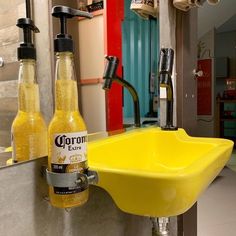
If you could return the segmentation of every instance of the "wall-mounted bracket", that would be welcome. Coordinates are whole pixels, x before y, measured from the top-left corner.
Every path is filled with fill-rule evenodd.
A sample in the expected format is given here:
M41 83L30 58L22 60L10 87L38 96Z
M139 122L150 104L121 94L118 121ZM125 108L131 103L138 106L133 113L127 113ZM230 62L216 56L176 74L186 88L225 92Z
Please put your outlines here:
M57 173L49 171L47 168L43 167L43 174L45 177L48 184L49 185L55 187L66 187L73 188L80 187L86 189L90 184L94 184L98 183L98 176L97 172L86 169L85 173L74 172L70 173Z

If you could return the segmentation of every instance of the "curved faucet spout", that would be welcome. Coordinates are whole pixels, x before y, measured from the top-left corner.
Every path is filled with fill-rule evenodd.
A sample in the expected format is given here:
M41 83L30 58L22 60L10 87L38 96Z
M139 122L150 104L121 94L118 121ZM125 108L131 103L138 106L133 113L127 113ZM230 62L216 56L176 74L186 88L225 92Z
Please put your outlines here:
M118 77L117 77L113 79L113 80L122 86L127 88L131 95L133 99L134 111L134 123L135 127L139 127L141 126L140 117L140 113L139 98L137 93L135 89L130 83L125 80Z
M108 61L105 67L103 78L104 80L103 89L106 90L110 90L113 81L128 89L133 99L134 109L134 123L135 127L139 127L141 126L140 119L140 113L139 98L137 93L135 89L130 83L125 80L121 78L116 75L116 71L118 66L119 60L117 57L113 56L106 56L107 61Z

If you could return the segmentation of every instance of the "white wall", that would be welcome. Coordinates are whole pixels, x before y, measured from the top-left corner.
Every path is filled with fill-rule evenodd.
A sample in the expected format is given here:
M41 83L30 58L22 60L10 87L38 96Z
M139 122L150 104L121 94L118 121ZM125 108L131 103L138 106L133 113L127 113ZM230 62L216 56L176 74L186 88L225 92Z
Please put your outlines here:
M233 31L229 32L217 33L215 39L215 57L228 57L229 61L229 77L236 77L236 48L235 50L236 42L236 31ZM220 93L222 97L223 92L225 89L225 78L216 78L215 89L215 94L216 94Z
M101 131L106 131L106 121L105 98L105 93L102 88L101 83L98 82L97 84L93 83L89 84L88 82L91 81L97 80L102 78L104 69L104 20L103 15L99 15L90 20L86 19L80 20L78 28L79 32L79 51L80 73L80 80L87 81L87 83L81 84L82 114L86 124L89 133Z
M228 57L229 59L229 77L235 77L236 75L236 31L233 31L229 32L217 33L215 39L215 46L216 44L215 51L215 57Z

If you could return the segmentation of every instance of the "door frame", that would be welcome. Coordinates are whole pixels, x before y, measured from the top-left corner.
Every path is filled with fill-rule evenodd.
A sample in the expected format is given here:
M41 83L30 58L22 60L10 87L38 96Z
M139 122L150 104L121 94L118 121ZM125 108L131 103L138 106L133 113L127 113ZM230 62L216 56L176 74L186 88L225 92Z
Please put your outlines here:
M196 82L194 78L193 70L196 69L197 61L197 9L191 9L190 11L186 12L181 11L174 8L172 0L160 0L160 11L159 15L160 21L160 47L170 47L174 49L175 53L175 60L172 77L174 92L174 124L186 130L188 134L196 135L197 117ZM176 217L177 231L177 236L197 236L197 202L194 206L185 213ZM160 98L160 112L161 116L160 118L161 126L165 121L165 114L166 112L164 99Z

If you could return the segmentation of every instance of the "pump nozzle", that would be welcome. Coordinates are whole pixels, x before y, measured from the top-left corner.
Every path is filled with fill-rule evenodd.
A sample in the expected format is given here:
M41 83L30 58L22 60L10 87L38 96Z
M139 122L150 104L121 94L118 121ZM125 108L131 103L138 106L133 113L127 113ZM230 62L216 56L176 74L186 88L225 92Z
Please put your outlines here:
M54 51L57 52L63 52L68 51L73 52L73 42L71 36L72 35L67 34L67 18L72 18L76 16L79 16L88 18L92 19L93 15L87 12L82 11L65 6L57 5L59 6L54 6L52 9L52 16L57 17L55 18L60 18L60 27L61 31L60 34L57 34L56 38L54 41Z
M18 48L18 52L17 50L18 56L18 60L23 59L36 59L36 51L32 42L32 32L37 33L39 33L40 32L38 28L35 25L33 21L29 18L21 18L17 20L17 22L16 26L23 29L23 41Z

